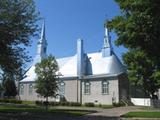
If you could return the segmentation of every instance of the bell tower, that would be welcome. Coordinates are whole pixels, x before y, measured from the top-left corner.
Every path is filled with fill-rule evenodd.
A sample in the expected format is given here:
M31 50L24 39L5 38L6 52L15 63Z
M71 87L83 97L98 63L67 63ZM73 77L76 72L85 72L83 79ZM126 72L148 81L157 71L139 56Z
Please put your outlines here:
M111 40L110 41L111 38L109 34L109 32L106 26L105 28L105 32L104 41L102 49L102 57L107 57L111 55L112 55L112 51Z

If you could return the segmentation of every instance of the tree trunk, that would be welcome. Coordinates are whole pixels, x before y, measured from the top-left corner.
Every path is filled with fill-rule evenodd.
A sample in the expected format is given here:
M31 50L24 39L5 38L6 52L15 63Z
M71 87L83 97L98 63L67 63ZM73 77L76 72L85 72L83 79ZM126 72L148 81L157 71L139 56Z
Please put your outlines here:
M46 97L46 101L45 106L47 112L48 110L48 97Z

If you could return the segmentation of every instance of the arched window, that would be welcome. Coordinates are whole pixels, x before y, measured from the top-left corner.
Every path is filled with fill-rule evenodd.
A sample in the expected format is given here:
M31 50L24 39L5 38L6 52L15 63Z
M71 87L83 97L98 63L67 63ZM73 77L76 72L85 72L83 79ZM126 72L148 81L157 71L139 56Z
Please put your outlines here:
M33 90L33 85L31 84L29 84L29 92L28 90L30 96L31 94L32 96Z
M65 93L65 83L64 82L60 82L60 86L59 91L60 89L60 95L64 95Z
M91 87L91 83L89 82L84 82L84 94L90 94L91 93L91 89L90 91Z
M109 82L107 81L102 81L102 94L109 94Z
M24 95L24 85L22 84L20 84L20 92L19 90L20 95Z

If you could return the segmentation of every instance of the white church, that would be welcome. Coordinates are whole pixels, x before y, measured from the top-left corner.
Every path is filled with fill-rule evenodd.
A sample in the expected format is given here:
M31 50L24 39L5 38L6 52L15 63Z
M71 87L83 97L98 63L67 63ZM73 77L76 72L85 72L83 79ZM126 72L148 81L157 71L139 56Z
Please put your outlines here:
M59 68L59 77L58 81L59 85L59 90L56 98L50 98L50 100L55 101L59 101L63 97L66 101L83 103L92 102L96 104L111 104L114 102L119 102L120 100L124 100L128 99L128 80L126 75L126 71L123 65L114 52L112 48L109 32L105 27L105 34L103 42L102 50L100 52L88 53L85 52L83 46L83 40L78 38L77 43L77 50L75 55L62 58L56 58ZM41 96L36 93L34 88L36 76L35 69L35 64L39 62L47 56L46 49L47 51L47 42L45 38L45 22L42 26L41 36L38 42L37 47L37 52L32 65L28 70L25 75L26 76L20 83L20 90L19 92L21 100L35 101L36 100L44 100Z

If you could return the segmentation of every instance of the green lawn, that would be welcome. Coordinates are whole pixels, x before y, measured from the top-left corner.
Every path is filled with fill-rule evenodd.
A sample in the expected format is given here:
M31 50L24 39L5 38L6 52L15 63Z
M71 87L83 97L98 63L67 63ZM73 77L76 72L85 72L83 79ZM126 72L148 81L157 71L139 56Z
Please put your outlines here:
M7 105L0 105L0 113L21 113L25 112L32 113L50 113L55 114L59 113L64 114L69 114L75 116L81 116L87 114L94 112L93 111L79 110L62 109L58 109L51 107L53 108L50 108L47 112L44 107L31 106L27 105L16 105L18 106L13 105L9 105L5 104Z
M114 106L112 105L103 105L98 107L101 107L99 108L107 109L114 108Z
M122 115L122 117L126 117L129 118L134 117L147 118L160 118L160 112L155 112L151 111L153 112L149 111L151 112L147 111L142 111L144 112L140 111L138 112L130 112L124 115Z

